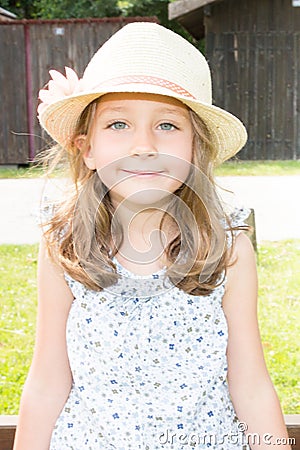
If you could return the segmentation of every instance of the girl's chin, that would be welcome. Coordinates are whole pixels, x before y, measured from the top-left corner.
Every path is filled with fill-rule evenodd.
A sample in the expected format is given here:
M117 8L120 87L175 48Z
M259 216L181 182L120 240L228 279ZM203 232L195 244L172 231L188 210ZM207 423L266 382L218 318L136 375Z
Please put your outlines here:
M161 189L151 189L141 189L137 191L122 192L111 190L110 192L110 196L113 203L118 204L122 203L148 207L160 207L166 202L170 202L170 197L174 193Z

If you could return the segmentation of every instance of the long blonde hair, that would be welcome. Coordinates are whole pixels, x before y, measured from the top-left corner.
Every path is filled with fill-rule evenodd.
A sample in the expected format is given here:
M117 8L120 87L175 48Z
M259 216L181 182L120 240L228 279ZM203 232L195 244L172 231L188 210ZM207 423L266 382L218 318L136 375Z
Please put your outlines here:
M83 154L85 149L80 150L73 142L77 136L86 135L88 142L97 106L99 99L86 107L80 118L70 146L63 148L54 147L41 158L51 170L63 161L68 165L73 182L73 188L69 195L56 205L44 231L49 255L74 279L80 282L88 288L98 291L116 283L119 277L112 259L122 241L122 234L113 222L114 210L108 191L96 172L88 169L84 163ZM234 227L230 226L230 219L225 215L217 194L213 173L216 151L211 144L209 132L205 124L193 111L189 110L190 118L193 130L193 153L192 168L186 181L174 194L173 199L177 198L190 210L192 219L186 214L176 201L171 202L161 221L161 230L168 216L173 217L180 225L180 231L166 247L165 254L168 263L166 274L173 284L192 295L206 295L221 284L231 259L231 248L228 244L228 232L232 242Z

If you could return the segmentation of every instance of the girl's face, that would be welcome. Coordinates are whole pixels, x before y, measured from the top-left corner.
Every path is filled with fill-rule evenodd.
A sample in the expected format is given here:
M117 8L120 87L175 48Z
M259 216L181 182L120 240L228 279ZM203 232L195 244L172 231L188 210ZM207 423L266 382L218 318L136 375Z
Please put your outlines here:
M141 205L150 205L155 204L174 192L181 186L188 176L192 159L192 150L193 132L188 109L180 102L175 99L158 95L130 93L115 93L105 95L98 104L94 121L92 125L91 135L88 149L84 156L85 162L89 169L96 170L102 181L109 189L113 203L118 204L125 199Z

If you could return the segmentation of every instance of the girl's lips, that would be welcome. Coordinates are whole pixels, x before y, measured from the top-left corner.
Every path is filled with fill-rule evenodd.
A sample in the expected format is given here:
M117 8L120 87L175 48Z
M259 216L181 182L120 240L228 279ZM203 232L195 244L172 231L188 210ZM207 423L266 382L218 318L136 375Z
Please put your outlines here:
M148 170L150 171L140 170L129 170L123 169L123 172L136 176L141 176L145 177L146 176L156 176L160 175L164 173L164 171L156 171Z

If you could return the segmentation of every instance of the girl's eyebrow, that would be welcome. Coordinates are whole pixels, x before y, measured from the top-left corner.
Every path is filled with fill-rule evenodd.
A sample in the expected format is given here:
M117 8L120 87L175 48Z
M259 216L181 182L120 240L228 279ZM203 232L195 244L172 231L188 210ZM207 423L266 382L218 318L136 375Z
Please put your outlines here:
M163 107L158 109L158 112L163 113L170 114L178 116L183 116L186 111L187 113L187 110L183 109L184 108L180 109L169 107Z
M175 108L162 106L163 107L159 107L154 111L161 114L169 114L177 116L181 116L185 117L184 113L188 113L187 112L184 108L179 110L180 109ZM100 111L101 114L106 113L119 113L130 112L130 107L125 106L106 106L104 105L102 109Z
M100 111L102 115L102 113L113 112L124 112L125 108L126 109L125 107L121 107L120 105L120 107L116 106L117 107L107 106L103 106L103 109L102 107Z

